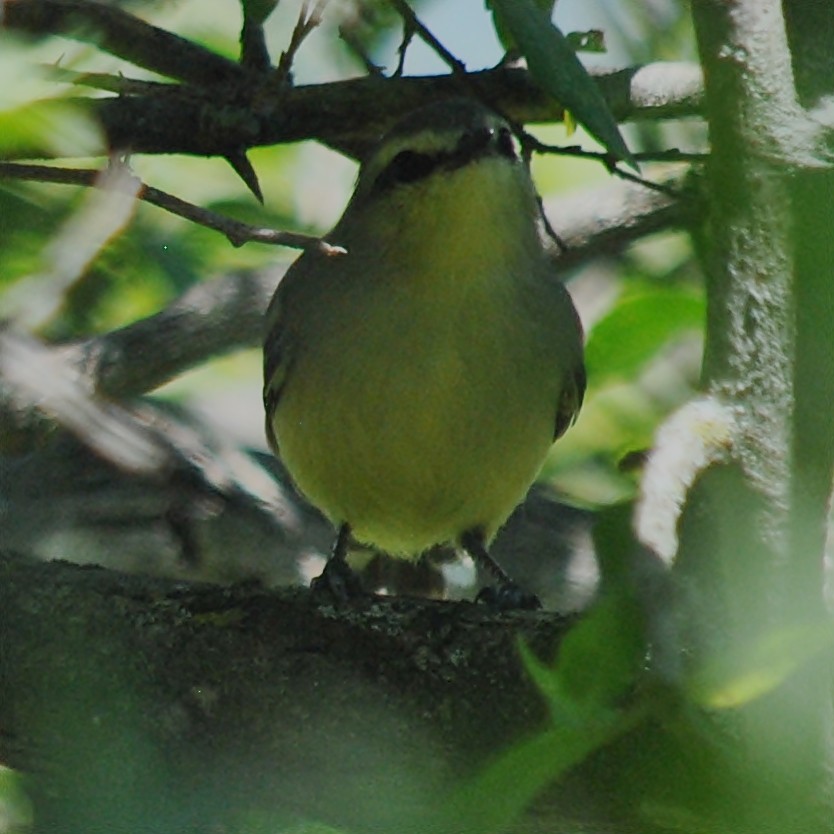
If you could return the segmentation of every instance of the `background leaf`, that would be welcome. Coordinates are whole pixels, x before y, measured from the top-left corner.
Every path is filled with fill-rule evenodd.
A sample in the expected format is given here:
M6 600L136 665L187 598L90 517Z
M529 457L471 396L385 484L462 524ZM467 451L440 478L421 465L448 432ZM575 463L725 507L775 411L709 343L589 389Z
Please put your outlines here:
M492 0L494 10L510 33L527 61L529 70L543 89L571 111L574 118L616 158L636 168L636 164L598 87L578 59L571 45L559 29L553 25L547 13L533 0Z
M740 644L705 665L693 674L689 686L689 693L695 702L709 709L726 709L738 707L765 695L780 685L803 664L825 649L829 648L834 640L834 635L829 624L811 623L782 628L765 634L751 645Z
M589 374L598 385L613 377L627 377L635 373L669 341L688 330L698 331L702 330L705 314L705 302L703 296L687 288L642 291L621 301L591 329L586 346L586 364Z

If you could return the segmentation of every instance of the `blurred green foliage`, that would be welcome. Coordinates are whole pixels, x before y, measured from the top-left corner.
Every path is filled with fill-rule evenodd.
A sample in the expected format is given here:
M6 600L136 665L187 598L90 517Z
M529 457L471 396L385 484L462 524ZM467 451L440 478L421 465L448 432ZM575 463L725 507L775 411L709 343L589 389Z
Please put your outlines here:
M699 340L706 305L689 245L679 235L667 234L631 249L617 263L603 257L569 277L587 321L588 397L578 423L560 443L543 473L570 499L590 505L603 505L634 496L634 478L618 470L620 456L647 445L658 422L691 394L697 384ZM519 815L541 788L632 729L645 715L645 702L628 700L640 679L645 648L643 613L626 588L615 587L565 642L555 664L544 664L524 649L527 667L547 702L551 721L543 733L514 747L449 800L447 812L461 831L497 831ZM259 267L294 255L254 243L235 250L222 235L141 204L132 219L69 288L42 335L58 340L107 331L157 311L193 285L234 269ZM100 145L100 136L73 99L89 92L52 81L42 67L49 64L142 77L146 75L87 47L52 38L30 43L0 33L0 100L0 158L18 157L26 147L73 157L72 165L101 166L100 158L87 159ZM223 160L137 159L131 164L144 181L217 212L263 226L306 230L307 217L335 216L349 194L350 182L342 168L326 194L312 187L303 152L295 148L269 148L251 155L266 197L266 207L259 206ZM43 269L45 251L85 198L82 188L0 179L0 309L6 291ZM346 3L340 19L327 26L300 56L295 79L300 84L322 72L336 78L360 72L357 43L372 61L391 67L400 36L398 20L385 1ZM622 3L608 11L622 16L603 31L607 42L614 33L637 60L692 56L688 17L679 3ZM194 39L235 59L241 9L234 3L212 3L212 15L205 14L205 3L133 3L155 24ZM548 195L607 176L602 166L549 156L536 162L537 179ZM255 16L264 20L274 60L285 44L298 6L251 1ZM668 146L670 136L698 145L700 128L644 126L627 132L632 152ZM774 685L794 669L783 661L797 644L788 639L773 655L763 648L750 674L761 672ZM741 684L705 669L697 700L715 704ZM242 822L240 831L275 831L274 821L254 818ZM0 778L0 803L14 803L18 785ZM280 829L321 834L332 830L313 825ZM570 107L581 122L590 120L581 100ZM539 57L546 46L534 38L523 45ZM337 37L338 24L354 36L353 48ZM258 360L254 360L253 385L258 386ZM630 531L622 528L622 542L631 542ZM612 148L613 136L602 130L602 137ZM333 204L325 212L311 200ZM432 4L417 7L428 15ZM524 40L531 30L520 27Z
M602 273L606 283L599 293L588 329L589 397L579 423L560 444L544 473L566 494L583 503L604 503L628 495L632 481L617 471L617 461L625 453L647 443L656 422L690 392L695 381L688 358L683 365L670 349L699 329L703 301L692 269L683 266L691 255L678 238L661 235L650 258L637 247L616 271L603 259L570 278L581 295ZM138 205L133 221L114 238L65 294L55 316L42 330L54 340L99 333L155 312L195 283L234 269L290 261L295 254L288 251L251 243L235 250L221 234L196 226L148 205ZM260 149L250 155L265 193L266 207L259 206L223 160L136 157L131 165L145 182L225 215L276 228L323 231L324 227L305 227L305 218L324 223L335 219L351 188L343 167L325 191L321 183L327 181L326 173L311 182L308 158L291 147ZM21 142L77 155L101 140L73 98L94 93L50 78L48 64L81 70L148 76L90 47L57 39L44 39L37 43L15 40L3 32L0 75L16 80L0 94L0 125L5 117L16 129L0 133L0 157L12 155ZM0 180L0 243L3 251L0 293L43 268L43 251L84 200L80 188ZM306 67L314 77L330 66L330 78L359 72L360 62L337 32L337 26L360 26L360 40L371 59L381 65L393 64L400 35L398 20L386 2L356 2L339 9L301 51L296 71L297 82L303 82ZM241 11L234 3L214 4L210 21L194 2L145 5L147 19L235 58ZM607 177L602 166L555 156L538 157L534 171L545 196ZM267 16L271 3L258 12L266 17L266 36L275 58L287 39L299 5L284 4ZM650 380L659 362L668 375L670 365L679 369L675 397L657 399ZM648 52L649 44L661 41L653 19L635 20L644 27L643 39L629 28L629 44ZM673 24L675 44L685 44L685 18L673 2L668 4L662 19ZM101 163L79 157L72 164L94 167ZM416 8L431 21L432 3ZM599 431L600 425L617 424L616 431ZM603 31L606 40L624 33ZM317 157L314 165L333 165ZM599 295L609 297L599 309Z
M29 830L33 821L33 810L31 801L26 792L24 780L21 774L9 768L0 765L0 833L5 834L15 834Z
M586 345L586 363L589 375L593 375L597 383L601 385L616 379L630 379L660 353L671 340L690 330L697 332L703 325L705 313L705 300L702 294L693 288L669 286L663 289L640 287L636 282L623 295L616 306L595 325Z

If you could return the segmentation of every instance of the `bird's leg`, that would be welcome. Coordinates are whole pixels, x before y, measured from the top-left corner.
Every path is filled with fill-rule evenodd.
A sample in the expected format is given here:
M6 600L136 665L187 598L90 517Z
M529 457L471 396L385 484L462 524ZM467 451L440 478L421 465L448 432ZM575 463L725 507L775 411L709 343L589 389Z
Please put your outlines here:
M522 609L532 610L541 608L541 602L536 595L525 591L516 584L488 552L485 544L483 531L477 528L466 532L460 537L460 543L478 564L487 569L497 581L496 585L483 588L476 597L476 602L483 602L499 610Z
M349 566L346 559L350 541L350 526L346 523L342 523L339 528L330 556L321 574L311 582L311 590L316 595L327 594L342 602L362 594L363 590L360 580Z

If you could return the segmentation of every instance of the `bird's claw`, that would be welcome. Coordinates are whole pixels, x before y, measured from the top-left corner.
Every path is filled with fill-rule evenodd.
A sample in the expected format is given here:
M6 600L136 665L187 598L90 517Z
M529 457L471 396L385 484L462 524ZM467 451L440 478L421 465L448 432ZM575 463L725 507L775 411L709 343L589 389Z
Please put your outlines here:
M343 559L329 559L321 574L316 578L312 580L310 587L313 594L316 598L328 597L341 603L363 595L364 591L360 579Z
M537 595L525 591L513 582L492 586L484 587L477 595L476 602L485 604L498 611L517 610L537 610L543 607Z

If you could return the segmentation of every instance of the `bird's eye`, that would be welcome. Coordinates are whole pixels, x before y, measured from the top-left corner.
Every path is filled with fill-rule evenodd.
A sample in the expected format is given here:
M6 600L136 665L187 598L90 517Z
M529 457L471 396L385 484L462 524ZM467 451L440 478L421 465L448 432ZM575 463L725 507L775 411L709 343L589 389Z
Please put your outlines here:
M426 176L436 167L436 158L426 154L408 150L404 150L397 154L389 164L386 174L386 179L390 182L413 182Z
M505 127L501 127L498 132L496 143L499 153L508 158L514 160L517 156L512 134L509 128Z

